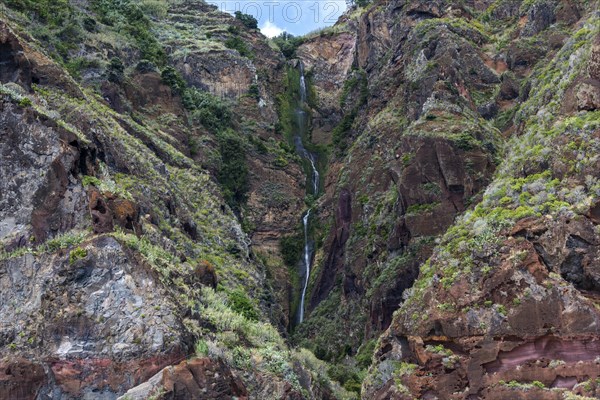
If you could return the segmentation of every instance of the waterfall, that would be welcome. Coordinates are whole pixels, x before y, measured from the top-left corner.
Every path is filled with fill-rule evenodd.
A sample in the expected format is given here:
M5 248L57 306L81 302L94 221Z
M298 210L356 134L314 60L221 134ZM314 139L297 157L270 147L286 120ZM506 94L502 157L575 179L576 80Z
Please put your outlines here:
M303 217L304 241L303 263L304 269L304 282L301 295L299 310L299 323L302 323L304 319L304 309L305 297L310 275L311 263L311 252L309 239L308 234L308 227L311 209L309 209Z
M317 167L317 159L316 155L308 151L303 144L303 138L308 132L308 119L304 108L306 104L307 96L307 89L303 64L299 61L300 83L300 102L296 110L298 129L294 136L294 143L298 154L310 163L311 171L312 194L316 197L318 195L320 182L320 176Z
M301 107L305 102L306 104L307 94L306 84L304 72L304 67L301 61L299 62L300 80L300 93Z
M317 159L316 155L307 150L304 146L303 141L308 132L308 117L305 110L307 98L307 89L303 64L299 61L300 83L299 81L300 97L300 101L296 110L298 129L295 133L294 140L296 151L302 158L308 161L311 169L311 176L307 178L307 182L310 178L312 193L315 198L319 195L320 177L317 167ZM305 299L310 276L312 259L311 244L309 236L309 221L312 208L303 215L302 219L304 234L304 247L302 263L303 273L304 276L298 314L298 323L302 323L304 319Z

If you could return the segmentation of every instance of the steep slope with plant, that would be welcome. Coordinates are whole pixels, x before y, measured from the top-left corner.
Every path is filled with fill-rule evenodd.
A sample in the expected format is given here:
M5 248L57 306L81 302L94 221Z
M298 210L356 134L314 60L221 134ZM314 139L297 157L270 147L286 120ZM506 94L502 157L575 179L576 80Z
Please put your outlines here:
M258 32L246 26L248 19L229 17L202 3L132 2L102 0L86 2L5 2L0 29L1 132L0 235L3 250L0 257L0 399L61 398L187 398L342 398L347 396L326 378L325 365L306 350L290 350L281 335L287 325L287 295L273 291L266 262L278 271L287 291L287 269L279 262L278 231L294 230L302 203L304 178L296 155L274 132L275 102L283 61ZM290 186L286 203L268 203L271 185ZM254 60L254 52L268 55Z
M257 31L255 19L245 14L227 15L201 1L125 0L55 1L5 0L0 13L0 399L163 398L341 399L482 398L565 399L599 395L599 237L600 28L597 1L561 0L393 0L359 1L332 27L299 39L284 35L270 42ZM303 267L311 269L302 324L296 324ZM313 163L321 179L316 189L306 184L314 174Z
M547 63L539 64L528 79L531 89L527 99L519 106L513 119L520 132L508 142L505 159L479 204L461 217L445 235L429 260L421 268L419 277L382 340L364 387L363 398L409 398L427 396L498 399L515 398L558 399L597 396L599 319L597 290L598 200L598 135L600 131L600 103L596 101L600 82L597 65L600 54L600 26L597 14L582 19L573 34Z

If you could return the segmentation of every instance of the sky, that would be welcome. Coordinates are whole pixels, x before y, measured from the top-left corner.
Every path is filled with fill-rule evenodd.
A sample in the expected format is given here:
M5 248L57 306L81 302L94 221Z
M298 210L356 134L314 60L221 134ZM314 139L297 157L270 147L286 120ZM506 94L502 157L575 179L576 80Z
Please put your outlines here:
M333 25L346 8L346 0L261 0L257 1L251 0L209 0L206 2L216 5L221 10L232 14L237 11L252 15L258 20L261 31L265 36L270 37L276 36L284 31L297 36L306 34L317 29Z

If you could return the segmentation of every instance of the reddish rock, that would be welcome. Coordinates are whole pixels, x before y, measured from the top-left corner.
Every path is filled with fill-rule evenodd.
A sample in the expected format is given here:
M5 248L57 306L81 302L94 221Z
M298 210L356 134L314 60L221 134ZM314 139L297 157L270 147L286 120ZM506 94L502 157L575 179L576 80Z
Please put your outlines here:
M223 361L206 358L200 358L181 362L177 365L167 367L142 384L127 391L120 399L142 400L152 396L158 400L214 400L237 399L244 400L248 399L248 392L241 379L233 374L229 367L225 365Z
M166 392L161 398L167 400L210 399L221 400L219 399L238 398L241 400L248 399L248 393L240 378L234 376L229 368L221 361L215 361L208 358L202 358L189 361L185 361L175 367L167 369L163 375L163 386Z
M592 111L600 109L600 81L593 81L584 83L578 86L576 95L577 105L577 110L581 111L583 110L588 111Z
M108 202L108 206L112 212L114 223L124 229L140 233L138 207L136 203L130 200L122 199L111 195Z
M38 393L42 386L47 382L48 378L45 373L43 366L24 359L17 358L6 361L0 361L0 399L11 400L34 400L38 398Z
M333 288L335 277L343 268L344 264L344 258L345 246L350 234L350 228L352 220L352 195L347 189L343 189L339 195L335 217L335 224L333 227L333 236L329 245L328 256L325 265L317 279L317 282L310 301L310 308L313 308L328 295L329 291Z
M207 261L203 260L204 261L199 262L194 271L195 278L202 284L209 287L216 289L218 283L218 279L216 271L213 265Z
M99 191L95 189L91 189L89 193L89 208L92 219L94 233L103 233L112 232L113 228L113 217L104 198Z

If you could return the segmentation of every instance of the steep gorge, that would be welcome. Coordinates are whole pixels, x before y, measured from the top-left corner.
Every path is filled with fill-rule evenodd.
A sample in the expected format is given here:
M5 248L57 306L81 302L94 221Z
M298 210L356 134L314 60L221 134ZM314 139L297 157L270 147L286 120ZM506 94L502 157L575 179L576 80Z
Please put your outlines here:
M0 399L150 398L363 399L553 399L598 397L598 321L600 191L597 160L600 123L600 28L597 1L541 0L453 1L383 0L351 7L333 27L300 39L289 58L242 18L234 18L200 1L124 1L108 0L41 2L10 0L3 4L0 29L0 246Z

